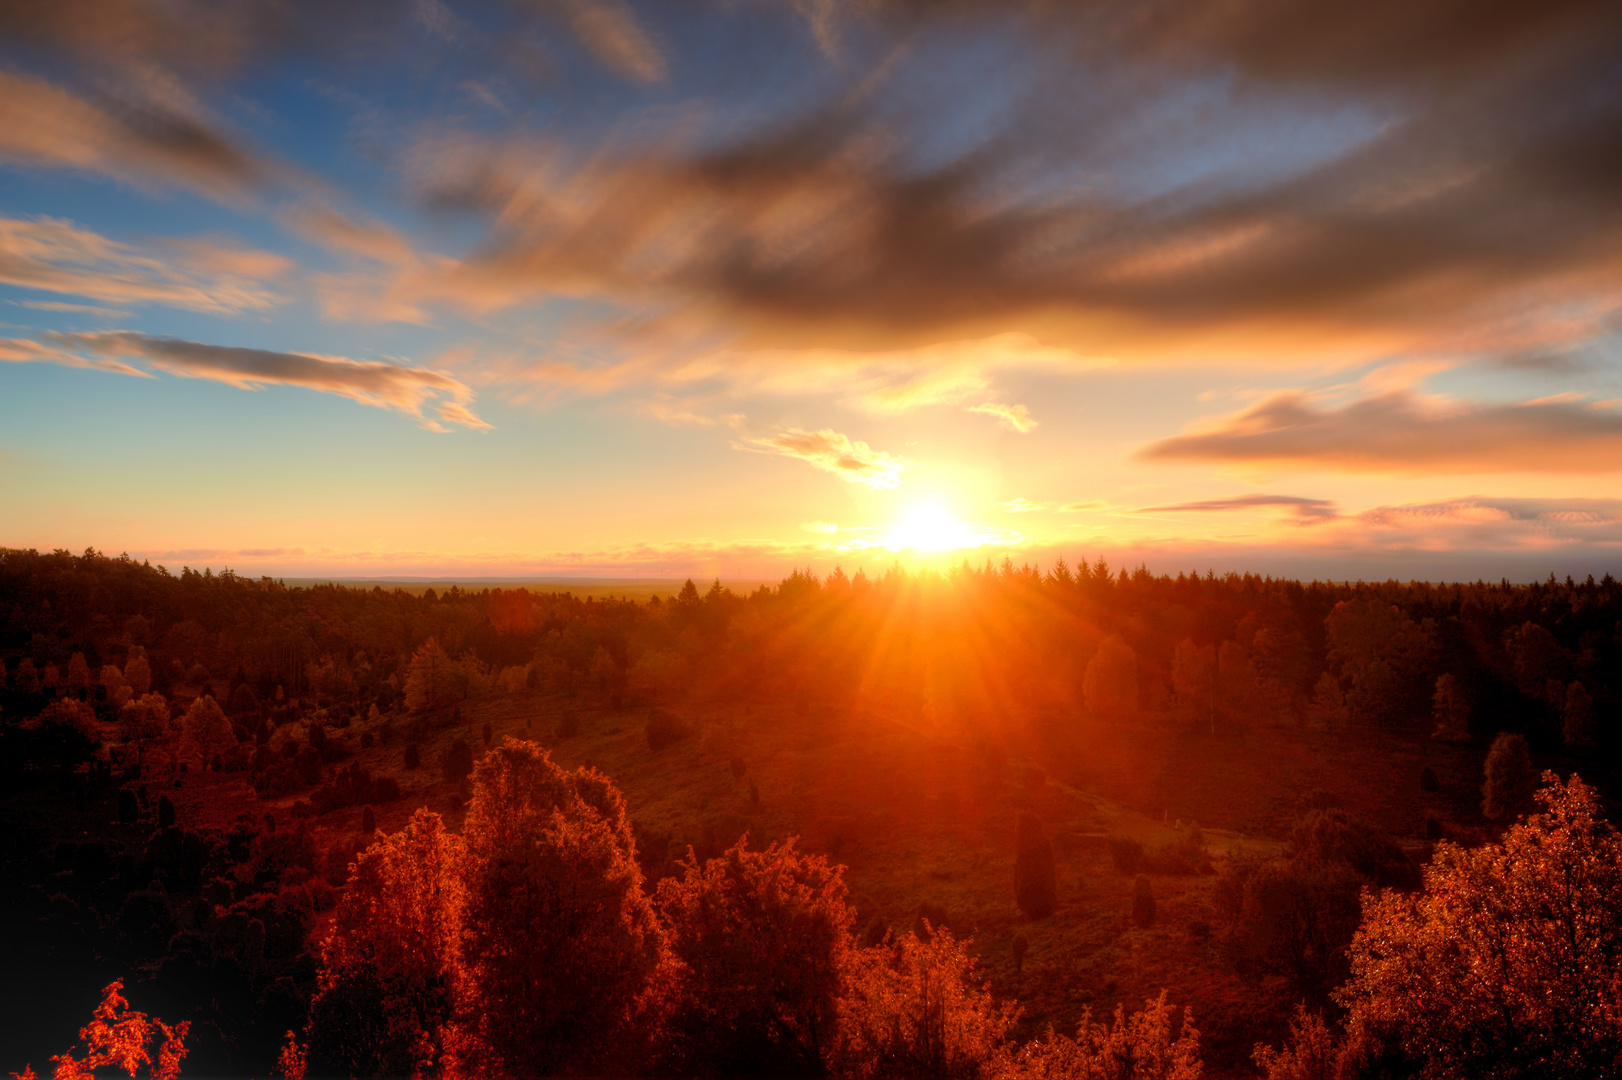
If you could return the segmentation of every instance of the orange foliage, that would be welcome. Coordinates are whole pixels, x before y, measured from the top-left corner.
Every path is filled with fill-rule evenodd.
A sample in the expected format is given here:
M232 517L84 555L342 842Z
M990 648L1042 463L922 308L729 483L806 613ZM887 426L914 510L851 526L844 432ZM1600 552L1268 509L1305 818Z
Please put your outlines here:
M673 950L680 964L679 989L671 1024L678 1057L689 1063L705 1063L726 1073L753 1068L768 1073L820 1072L837 1030L837 1001L846 964L853 914L844 901L847 893L839 867L830 867L823 857L796 852L793 841L750 852L745 837L723 855L700 866L690 850L683 877L661 880L657 894L659 909L670 927Z
M180 1075L180 1063L187 1053L184 1040L189 1030L189 1022L182 1022L172 1027L141 1012L129 1010L127 1001L121 995L122 979L107 986L90 1024L80 1030L80 1039L86 1046L83 1057L75 1057L73 1050L51 1058L54 1063L53 1080L94 1080L97 1069L117 1069L135 1078L144 1067L150 1080L173 1080ZM11 1074L18 1080L34 1080L35 1075L29 1066L22 1074ZM148 1044L161 1035L155 1062Z

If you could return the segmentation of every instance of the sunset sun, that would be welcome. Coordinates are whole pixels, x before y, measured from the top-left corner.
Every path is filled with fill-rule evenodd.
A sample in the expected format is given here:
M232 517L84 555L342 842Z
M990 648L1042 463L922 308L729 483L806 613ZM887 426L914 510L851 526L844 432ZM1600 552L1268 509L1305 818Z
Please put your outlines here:
M921 503L910 508L896 524L885 543L893 551L911 550L920 553L936 553L965 548L978 547L987 541L983 532L958 521L945 508L933 503Z

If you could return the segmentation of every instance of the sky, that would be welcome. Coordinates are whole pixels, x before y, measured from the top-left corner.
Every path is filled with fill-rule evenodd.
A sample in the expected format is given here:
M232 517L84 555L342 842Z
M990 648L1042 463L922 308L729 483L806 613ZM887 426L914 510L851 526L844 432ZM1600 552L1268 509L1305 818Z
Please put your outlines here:
M120 552L166 565L288 576L772 576L792 568L1053 559L1324 578L1463 580L1622 573L1622 14L1616 3L1395 0L1362 3L974 0L355 0L29 0L0 6L0 547Z

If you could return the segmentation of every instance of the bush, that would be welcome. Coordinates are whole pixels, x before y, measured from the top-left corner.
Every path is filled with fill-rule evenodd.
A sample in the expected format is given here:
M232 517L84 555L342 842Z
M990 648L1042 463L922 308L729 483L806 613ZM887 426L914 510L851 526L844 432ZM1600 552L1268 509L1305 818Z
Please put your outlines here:
M1134 838L1111 835L1107 841L1112 862L1117 870L1124 874L1135 874L1144 864L1144 851L1142 843Z
M1162 994L1146 1002L1143 1010L1127 1015L1123 1006L1117 1005L1113 1025L1094 1022L1090 1009L1084 1011L1074 1039L1054 1034L1051 1028L1043 1038L1015 1050L997 1063L991 1075L1043 1078L1105 1077L1114 1078L1154 1078L1166 1080L1193 1080L1203 1074L1200 1056L1200 1034L1186 1010L1174 1037L1172 1019L1175 1010Z
M797 852L792 841L751 852L745 837L720 857L698 866L696 859L684 863L684 876L660 881L656 900L672 934L671 947L684 972L672 1014L673 1054L683 1071L712 1070L727 1075L748 1071L766 1075L805 1075L823 1072L836 1027L841 976L850 948L851 913L841 872L821 857Z
M1051 915L1056 908L1056 871L1052 848L1039 819L1026 811L1019 816L1015 870L1015 899L1020 910L1029 918L1038 919Z
M446 783L457 784L464 780L472 773L474 766L472 749L464 739L458 738L446 750L442 759L442 773Z
M1131 911L1133 922L1140 927L1148 927L1153 924L1156 914L1156 903L1149 879L1143 875L1139 875L1134 883Z
M659 752L687 737L689 732L685 724L672 713L661 709L655 709L650 712L645 729L646 738L649 746L654 752Z

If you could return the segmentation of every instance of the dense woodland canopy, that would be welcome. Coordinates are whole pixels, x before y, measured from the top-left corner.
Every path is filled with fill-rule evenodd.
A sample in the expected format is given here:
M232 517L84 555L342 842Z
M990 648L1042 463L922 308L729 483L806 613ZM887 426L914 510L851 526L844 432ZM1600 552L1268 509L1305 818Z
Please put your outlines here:
M1267 1075L1446 1075L1485 1067L1459 1047L1491 1037L1508 1076L1550 1068L1602 1076L1616 1064L1618 944L1604 927L1564 951L1509 957L1470 937L1483 919L1519 927L1610 911L1622 858L1601 810L1622 746L1613 720L1622 683L1622 585L1611 579L1534 584L1302 583L1231 574L1162 576L1095 565L957 567L948 573L796 574L742 596L717 584L642 603L521 590L366 590L167 570L100 554L0 552L0 775L25 828L5 851L16 913L45 927L74 926L86 953L210 984L216 1012L193 1033L235 1048L223 1060L269 1062L283 1041L283 1066L317 1075L528 1075L574 1073L1197 1076L1202 1046L1221 1034L1164 995L1030 1038L1017 1027L1018 1003L988 994L967 937L927 910L909 925L874 926L848 902L835 833L798 843L727 835L688 851L639 829L614 781L597 767L561 768L539 743L569 738L584 708L644 716L651 753L690 738L695 717L724 707L757 723L877 714L963 747L989 776L1013 759L1047 761L1142 733L1259 745L1303 730L1478 748L1479 815L1449 843L1429 819L1422 855L1328 799L1305 792L1276 859L1225 858L1217 884L1223 962L1303 1003L1281 1050L1258 1049L1253 1065ZM1506 964L1506 1002L1414 1000L1401 968L1432 940ZM1055 917L1054 854L1041 813L1046 781L1026 769L1007 904L1034 922ZM1193 829L1165 850L1111 837L1110 859L1135 882L1131 925L1156 925L1155 875L1211 872L1206 845ZM213 822L178 821L175 800L211 776L286 809ZM67 841L32 813L47 794L117 811L106 837ZM469 718L493 701L532 702L547 731L499 741ZM401 780L435 769L448 801L395 815L402 828L376 833L374 811L401 802ZM1591 895L1575 915L1551 910L1536 857L1576 867ZM321 821L363 806L362 839L343 848L316 842ZM1545 778L1544 815L1514 824L1532 805L1536 760L1598 786ZM1573 963L1586 979L1558 1003L1538 990ZM1515 1024L1558 1023L1569 1038L1527 1044ZM368 771L362 753L387 746L404 772ZM758 804L746 761L733 755L731 770ZM1479 890L1494 874L1506 882L1497 908Z

